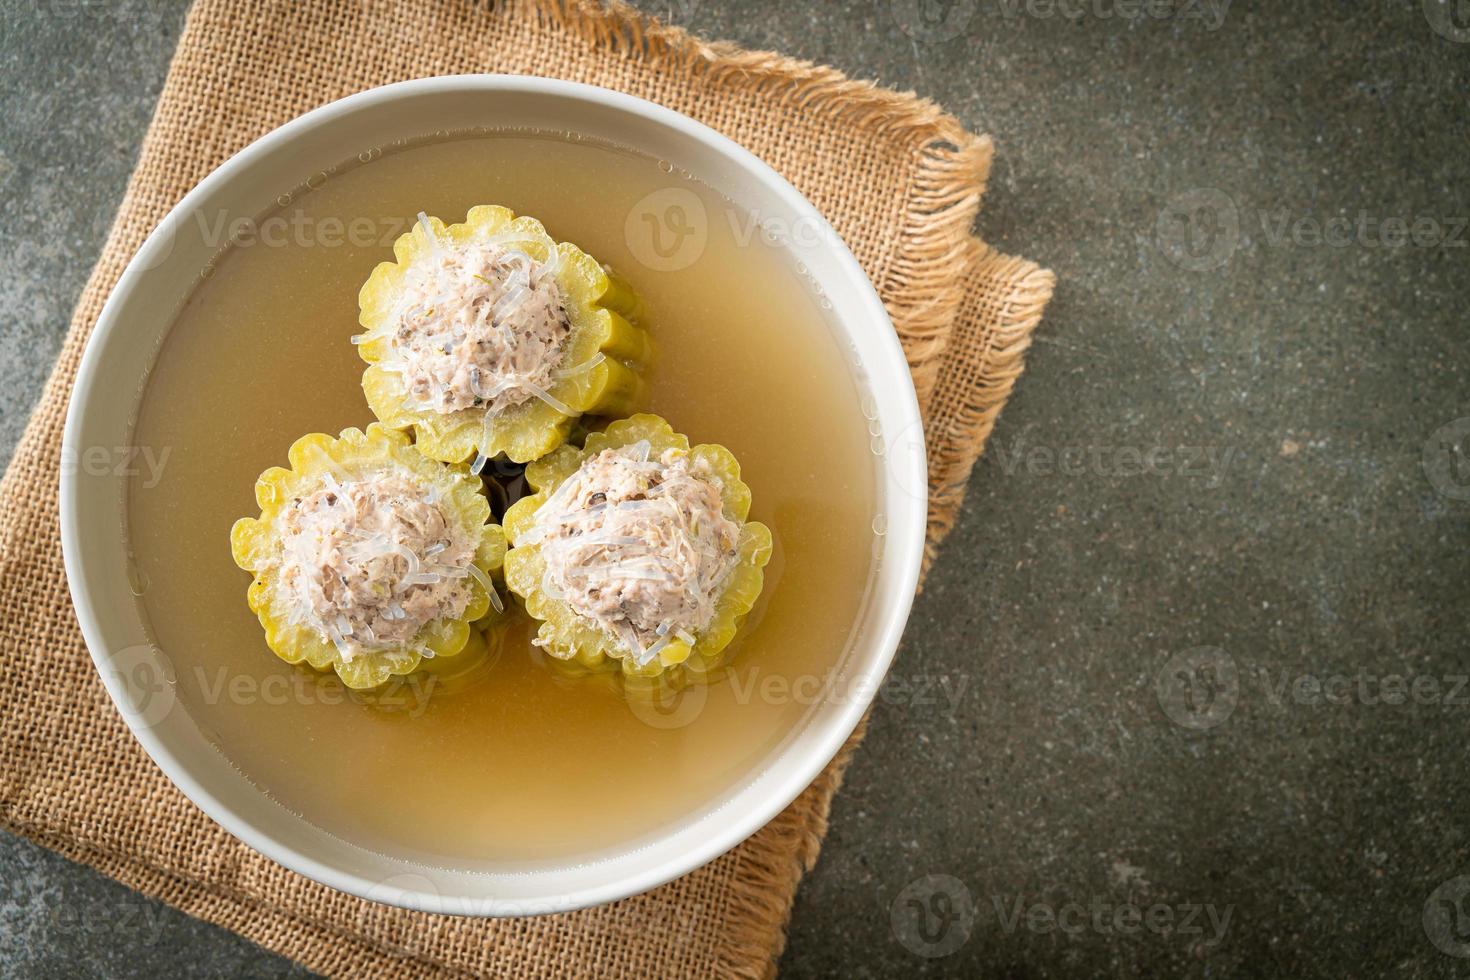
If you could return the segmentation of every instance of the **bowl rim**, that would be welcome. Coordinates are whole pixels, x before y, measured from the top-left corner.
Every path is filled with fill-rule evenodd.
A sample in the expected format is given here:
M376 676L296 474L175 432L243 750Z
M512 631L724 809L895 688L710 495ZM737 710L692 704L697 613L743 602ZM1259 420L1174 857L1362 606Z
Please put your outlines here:
M598 105L664 125L731 162L791 209L819 217L826 233L822 246L837 263L871 323L886 326L878 340L909 383L873 392L904 420L900 431L923 431L918 401L901 344L884 305L850 249L806 198L768 164L729 138L684 114L631 95L582 83L524 75L460 74L402 81L359 92L310 110L249 143L200 181L160 221L127 264L99 314L80 361L66 412L61 459L76 451L91 395L103 377L102 339L118 327L119 306L172 245L172 224L267 154L323 123L377 104L404 98L470 91L557 96ZM912 608L923 557L927 509L927 460L921 440L901 460L888 456L887 465L907 467L902 479L908 502L889 506L889 528L884 561L895 563L899 593L892 614L880 620L867 644L877 655L859 677L864 681L820 727L815 746L797 755L784 745L765 761L766 771L784 768L758 806L725 815L696 846L673 853L649 867L603 884L582 887L539 903L559 912L599 905L645 892L693 871L730 851L773 819L804 791L836 756L864 716L892 662ZM284 867L347 894L410 909L445 914L495 916L528 914L525 899L484 897L468 912L454 896L411 886L421 877L412 873L375 881L327 864L248 820L196 779L165 738L124 708L119 713L155 764L204 813L247 846ZM114 703L120 696L107 681L105 630L84 585L78 473L62 464L59 492L61 543L71 599L88 651ZM709 813L688 814L657 832L641 850L655 848ZM845 317L839 329L849 334L858 329ZM902 550L890 547L895 539L913 542Z

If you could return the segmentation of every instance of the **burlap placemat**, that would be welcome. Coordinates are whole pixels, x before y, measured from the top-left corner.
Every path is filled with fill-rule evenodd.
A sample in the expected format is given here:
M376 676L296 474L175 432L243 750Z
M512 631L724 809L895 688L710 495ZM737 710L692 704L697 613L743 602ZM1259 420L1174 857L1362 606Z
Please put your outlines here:
M121 210L79 304L59 361L5 476L0 531L0 610L8 624L0 660L0 823L199 918L215 922L323 973L338 975L764 976L773 971L797 883L816 858L848 749L787 811L731 853L675 883L611 906L550 917L494 921L429 916L367 903L312 883L260 857L214 824L174 789L132 738L99 684L73 618L61 562L56 501L62 419L81 351L108 292L146 234L197 181L249 141L314 106L373 86L425 75L493 71L554 76L622 90L677 109L736 139L783 173L831 219L875 283L901 335L926 414L932 492L928 556L955 520L970 470L1021 367L1021 354L1051 292L1052 275L1029 262L999 255L971 237L992 149L926 101L847 79L832 69L697 40L617 6L605 8L583 0L380 2L261 3L256 0L202 0L192 9Z

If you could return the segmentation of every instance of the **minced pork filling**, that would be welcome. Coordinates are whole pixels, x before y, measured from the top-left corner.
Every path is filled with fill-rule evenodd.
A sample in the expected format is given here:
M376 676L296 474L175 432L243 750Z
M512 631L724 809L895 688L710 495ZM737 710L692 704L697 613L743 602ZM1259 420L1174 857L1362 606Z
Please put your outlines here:
M605 450L586 460L539 509L530 539L539 542L546 569L542 584L545 592L612 636L641 666L650 662L675 638L692 645L695 633L709 626L724 579L736 565L739 524L724 516L720 480L703 461L692 461L688 454L671 450L651 459L649 442L641 441L630 446Z
M426 224L432 251L414 262L406 271L396 315L391 318L391 352L381 365L400 374L413 407L448 414L474 407L494 413L538 397L558 407L548 390L556 381L570 324L563 294L553 275L561 259L554 249L543 263L508 242L455 244L436 240Z
M384 472L344 481L328 474L316 490L294 498L279 514L278 529L282 546L281 577L292 623L306 623L332 642L348 662L359 653L406 646L426 623L443 617L460 618L470 599L469 578L485 576L472 562L477 545L457 525L447 520L434 490L403 474Z

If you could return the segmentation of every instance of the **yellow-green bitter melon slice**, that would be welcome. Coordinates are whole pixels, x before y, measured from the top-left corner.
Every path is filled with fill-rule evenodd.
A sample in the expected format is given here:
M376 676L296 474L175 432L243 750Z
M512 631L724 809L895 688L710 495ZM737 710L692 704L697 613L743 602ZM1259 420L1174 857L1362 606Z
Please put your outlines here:
M659 416L643 414L611 423L604 432L591 434L582 450L568 445L526 468L526 478L536 493L513 504L504 517L511 548L505 566L506 583L540 624L535 642L553 656L592 668L616 664L627 677L655 677L677 664L709 668L730 643L761 593L773 541L768 527L747 520L752 496L730 451L716 444L694 446Z
M234 561L254 576L246 597L264 629L268 646L285 662L333 670L350 689L369 689L419 668L426 658L454 657L466 649L474 625L504 606L490 574L502 566L506 546L503 530L493 523L481 480L461 464L444 464L416 452L407 434L375 423L363 431L350 427L335 438L320 432L303 436L289 448L289 468L273 467L263 472L254 487L261 516L240 518L230 532Z
M564 442L574 421L584 414L620 416L635 410L644 389L642 374L653 354L648 334L637 325L640 302L629 285L575 245L554 240L536 218L520 216L501 206L472 207L463 223L449 225L426 214L394 244L395 261L378 264L359 294L361 333L353 338L367 366L361 382L369 405L379 420L392 428L413 429L418 450L445 463L475 459L475 469L501 454L518 464L540 458Z

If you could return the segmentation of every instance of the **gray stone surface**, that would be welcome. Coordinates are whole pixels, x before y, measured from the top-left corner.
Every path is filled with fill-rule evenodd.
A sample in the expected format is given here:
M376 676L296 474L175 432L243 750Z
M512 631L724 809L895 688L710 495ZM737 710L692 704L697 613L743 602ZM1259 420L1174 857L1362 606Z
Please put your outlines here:
M1014 400L972 482L969 504L917 606L895 675L835 807L828 845L799 897L783 969L788 976L1465 976L1470 970L1470 781L1466 775L1470 462L1453 449L1470 430L1468 393L1470 28L1454 3L1131 3L1127 0L647 1L644 6L709 35L782 50L933 97L1000 146L980 230L989 241L1052 265L1061 283ZM132 164L182 16L180 1L0 0L0 251L8 274L0 288L0 431L8 453L36 396ZM33 976L288 975L291 965L15 838L0 839L0 973Z

